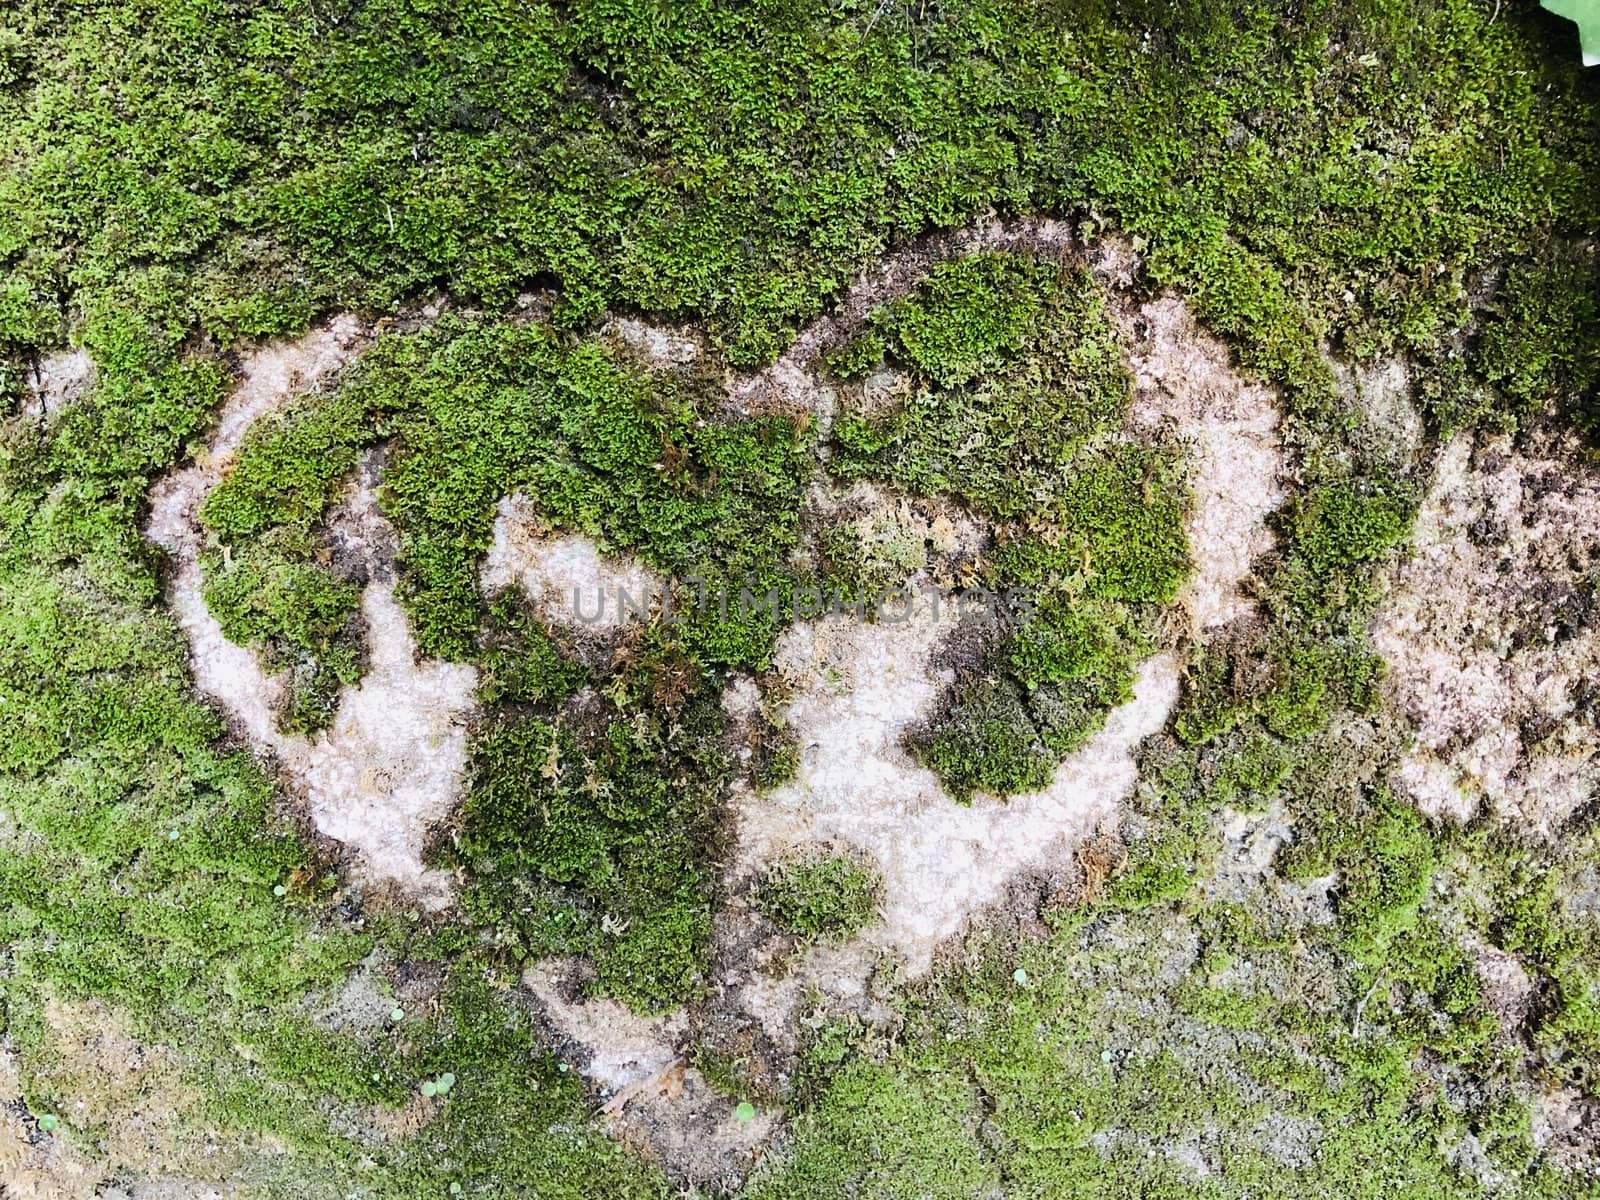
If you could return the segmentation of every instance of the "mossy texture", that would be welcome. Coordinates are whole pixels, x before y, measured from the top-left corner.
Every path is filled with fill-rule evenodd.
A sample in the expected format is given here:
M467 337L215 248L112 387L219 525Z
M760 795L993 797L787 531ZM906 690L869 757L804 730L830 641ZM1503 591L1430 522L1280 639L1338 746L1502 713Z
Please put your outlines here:
M1053 213L1089 239L1114 227L1142 248L1146 283L1177 288L1249 369L1283 388L1300 475L1254 643L1196 656L1174 738L1151 742L1127 831L1130 859L1093 910L1038 940L993 940L901 1001L905 1032L893 1045L833 1026L821 1032L793 1097L794 1149L748 1185L757 1196L1577 1196L1594 1187L1532 1148L1528 1079L1593 1088L1599 1033L1593 921L1555 891L1591 868L1586 830L1566 848L1505 848L1427 827L1382 786L1395 741L1373 709L1380 672L1363 640L1378 570L1407 538L1417 483L1349 450L1352 425L1326 356L1407 355L1431 431L1504 426L1549 403L1594 426L1600 94L1571 55L1571 27L1525 3L1069 3L641 5L37 0L0 15L0 634L0 931L5 1030L30 1108L89 1146L41 1059L48 998L100 996L142 1036L169 1047L219 1128L284 1147L258 1178L268 1195L667 1196L661 1172L603 1137L581 1088L510 995L521 956L573 949L594 956L602 986L648 1009L697 996L715 898L724 672L766 667L779 620L693 621L592 673L514 599L485 602L474 582L499 498L523 489L559 524L674 574L766 590L790 582L803 496L818 464L817 430L797 413L723 414L718 370L765 362L882 252L993 211ZM889 365L916 381L899 408L842 414L827 448L833 473L954 498L1003 527L987 585L1024 588L1037 604L952 691L919 750L957 794L1030 788L1116 703L1183 576L1181 454L1116 438L1129 387L1090 282L1057 264L1003 254L945 265L829 359L843 381ZM294 724L316 727L360 660L351 589L316 554L335 491L368 446L390 446L381 502L400 534L402 594L426 653L479 664L488 716L474 745L473 792L441 852L467 874L463 919L365 915L295 828L286 796L196 699L140 521L151 481L195 448L247 345L351 308L379 320L445 292L458 311L424 332L391 332L335 387L256 433L206 507L208 597L227 630L296 672ZM1309 924L1212 878L1229 811L1284 811L1298 887L1332 875L1328 922ZM336 989L376 950L441 983L427 1015L364 1031L319 1025L308 1001ZM1519 956L1540 986L1527 1064L1497 1040L1457 937L1466 929ZM706 372L650 370L593 336L608 308L697 322L716 352ZM71 343L94 359L91 394L45 422L18 414L39 357ZM447 1072L458 1080L407 1137L355 1136ZM570 719L565 702L587 682L603 696L597 719Z
M848 853L815 854L781 862L772 867L760 888L757 900L762 911L783 930L803 937L837 939L853 936L874 919L883 884L872 864Z
M913 747L956 796L1008 795L1044 787L1062 757L1086 743L1110 707L1130 697L1134 666L1151 645L1143 628L1175 594L1189 567L1182 518L1187 499L1179 456L1127 440L1120 431L1131 396L1131 380L1098 283L1087 272L1020 254L989 254L952 260L933 269L925 285L874 315L890 355L914 375L909 395L887 411L845 415L835 435L840 452L830 466L843 478L869 477L923 493L952 497L998 524L997 543L983 581L1004 601L991 606L994 649L984 664L960 678ZM883 570L843 575L885 586ZM896 584L920 563L903 563Z

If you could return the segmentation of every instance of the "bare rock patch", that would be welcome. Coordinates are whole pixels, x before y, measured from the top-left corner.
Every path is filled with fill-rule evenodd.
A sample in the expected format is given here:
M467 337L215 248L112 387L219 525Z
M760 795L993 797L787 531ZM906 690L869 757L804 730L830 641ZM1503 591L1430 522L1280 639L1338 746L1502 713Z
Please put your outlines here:
M1540 837L1550 837L1595 795L1600 782L1600 731L1596 727L1594 682L1600 662L1600 625L1594 617L1596 572L1600 567L1600 470L1585 459L1572 436L1541 427L1516 442L1504 436L1458 435L1440 452L1417 523L1412 552L1394 573L1391 594L1373 624L1374 643L1390 665L1393 698L1418 731L1395 779L1425 814L1460 821L1480 812Z
M686 1060L688 1019L682 1010L655 1017L640 1016L613 999L583 996L584 965L571 960L552 960L528 968L522 980L579 1071L601 1099L601 1113L611 1124L613 1136L670 1167L677 1176L696 1184L738 1183L753 1165L777 1126L776 1113L762 1109L740 1115L735 1101L717 1089Z
M237 1182L263 1154L263 1148L233 1139L195 1119L203 1108L202 1099L183 1083L179 1061L163 1047L139 1041L122 1015L97 1001L54 998L44 1006L44 1050L35 1056L44 1073L34 1078L31 1090L66 1097L62 1110L32 1113L24 1100L20 1058L7 1039L0 1038L0 1192L16 1200L98 1200L109 1197L179 1196L199 1200L246 1200L261 1193Z
M86 349L74 348L42 356L25 376L25 392L21 407L22 414L36 420L48 420L85 396L93 385L96 369Z
M497 509L492 542L479 574L482 586L487 592L518 586L548 624L576 633L607 634L645 619L666 594L667 580L630 556L603 554L592 538L579 534L555 534L539 515L529 498L516 493L503 499Z
M913 760L901 743L912 725L925 716L947 682L929 664L942 627L930 619L866 625L836 619L799 625L782 639L779 668L801 682L785 714L802 747L797 780L765 794L748 793L738 798L740 866L749 873L795 844L842 842L867 852L880 864L885 892L881 922L863 936L901 955L912 975L931 967L935 948L982 908L1000 898L1011 876L1062 856L1109 818L1137 780L1132 751L1143 737L1160 729L1177 698L1177 668L1170 656L1158 656L1141 669L1133 700L1111 713L1102 732L1059 768L1049 788L1003 800L980 796L967 806L951 800L932 771Z
M1179 599L1196 633L1227 624L1253 611L1255 606L1245 589L1254 562L1273 547L1275 539L1265 519L1288 498L1288 474L1279 432L1281 405L1276 390L1245 378L1234 368L1229 348L1200 328L1182 301L1172 296L1162 296L1136 307L1115 306L1128 345L1137 390L1129 422L1135 430L1170 429L1187 449L1194 497L1185 521L1193 572Z

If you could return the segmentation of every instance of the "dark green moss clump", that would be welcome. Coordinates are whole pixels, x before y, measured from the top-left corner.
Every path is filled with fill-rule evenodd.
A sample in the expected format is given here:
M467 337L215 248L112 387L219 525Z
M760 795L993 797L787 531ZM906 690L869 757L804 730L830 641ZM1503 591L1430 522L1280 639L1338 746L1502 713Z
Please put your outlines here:
M758 903L762 912L783 930L808 938L841 939L851 937L876 918L882 887L881 879L871 862L856 854L819 854L775 864L759 888Z
M709 850L716 840L713 821L726 769L712 749L721 722L716 700L701 694L683 704L672 720L613 711L577 731L559 720L508 714L495 720L475 744L471 791L461 811L453 856L472 873L465 905L472 916L493 928L518 959L579 952L594 958L600 988L645 1010L665 1009L693 995L701 983L714 887Z
M851 339L843 345L825 353L823 357L823 365L828 372L838 379L849 380L861 378L883 362L887 348L884 340L876 331L868 330Z
M909 400L886 413L843 416L835 433L840 452L833 468L845 478L867 476L894 482L920 494L952 496L1001 521L1051 511L1070 478L1069 464L1086 438L1120 424L1131 391L1122 355L1105 314L1101 290L1087 274L1018 255L984 255L935 266L925 285L878 315L893 354L916 373L920 383Z

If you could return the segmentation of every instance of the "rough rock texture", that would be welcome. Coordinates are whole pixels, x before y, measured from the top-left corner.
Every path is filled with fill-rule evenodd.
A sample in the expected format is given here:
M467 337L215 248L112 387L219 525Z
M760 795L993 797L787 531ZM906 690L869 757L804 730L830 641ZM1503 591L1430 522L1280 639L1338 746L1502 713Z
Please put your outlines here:
M40 420L51 418L86 394L94 382L94 365L87 351L80 348L48 355L38 360L26 379L27 388L20 410L25 416Z
M260 1151L224 1141L193 1120L200 1099L182 1080L177 1060L165 1049L140 1042L119 1016L96 1001L57 1000L45 1009L44 1077L34 1079L34 1090L71 1098L62 1111L32 1113L23 1099L18 1057L8 1042L0 1038L0 1194L12 1200L152 1200L169 1196L186 1200L247 1200L261 1193L242 1184L200 1183L238 1175ZM59 1122L53 1131L41 1127L39 1116Z
M1583 458L1573 437L1543 428L1521 438L1457 436L1442 449L1419 517L1411 556L1395 573L1392 593L1373 624L1375 644L1391 666L1393 698L1417 729L1417 741L1397 772L1397 783L1430 817L1464 820L1479 812L1549 838L1594 796L1600 781L1599 741L1594 710L1596 668L1600 661L1600 626L1594 619L1595 570L1600 566L1600 470Z
M798 625L780 643L778 668L799 683L785 716L801 745L801 765L796 781L765 794L740 797L740 855L747 871L772 861L795 842L844 842L872 854L884 876L883 921L863 936L898 953L914 975L931 966L935 947L986 905L998 899L1011 876L1067 855L1068 848L1094 832L1137 781L1132 751L1143 737L1160 729L1177 698L1177 665L1163 654L1142 668L1132 701L1111 713L1102 732L1061 766L1048 789L1003 800L980 796L967 806L950 799L931 770L915 762L901 744L907 731L925 717L948 681L930 662L944 627L929 616L904 623L867 625L836 619Z
M1171 430L1186 447L1194 496L1185 524L1194 571L1179 599L1196 633L1229 623L1249 613L1255 604L1243 588L1254 562L1275 544L1265 518L1287 499L1287 470L1278 432L1281 405L1275 390L1246 379L1233 368L1229 348L1200 329L1180 299L1163 296L1134 308L1112 306L1131 345L1130 361L1137 389L1129 423L1137 430Z
M515 494L502 499L497 509L492 544L479 571L482 587L488 592L518 586L547 623L578 633L611 633L630 623L641 621L663 601L668 582L629 556L603 555L592 539L580 534L554 535L525 495Z
M713 1087L701 1072L685 1062L688 1022L682 1010L660 1017L642 1017L611 998L582 996L587 971L580 961L552 959L529 968L522 979L568 1056L605 1101L601 1112L613 1123L613 1135L671 1167L675 1174L698 1184L736 1181L745 1175L777 1127L776 1112L758 1109L749 1120L738 1119L735 1101Z
M530 997L616 1123L617 1135L669 1163L682 1178L708 1183L743 1176L778 1126L774 1112L737 1121L732 1102L683 1059L696 1021L751 1033L749 1062L775 1050L779 1061L761 1087L785 1074L803 1028L821 1011L853 1011L875 1025L892 1021L877 982L928 971L938 950L987 909L1010 902L1028 878L1064 880L1082 875L1081 860L1136 785L1138 744L1164 726L1179 697L1179 655L1166 649L1141 666L1132 699L1036 793L957 804L901 744L952 681L941 662L959 615L923 600L906 619L799 621L781 637L772 676L731 681L725 705L734 721L774 712L799 744L797 778L764 794L741 786L732 797L735 837L725 872L732 905L719 917L710 1012L643 1019L607 999L585 998L582 966L565 962L536 965L523 978ZM458 792L475 676L471 668L417 661L411 630L393 595L393 534L375 503L381 457L369 454L327 528L344 557L364 564L368 673L341 693L333 725L313 742L278 732L284 682L265 674L251 652L226 642L200 597L198 508L250 427L299 392L316 386L359 349L365 334L342 321L293 348L276 346L252 358L205 457L156 489L148 535L174 554L172 605L195 653L195 678L254 746L274 757L305 796L318 829L351 847L361 876L398 885L414 903L446 904L449 882L422 868L420 852L430 825L447 814ZM1237 375L1225 350L1171 296L1136 303L1104 252L1094 266L1107 285L1138 386L1127 432L1178 441L1188 449L1195 498L1186 524L1195 571L1181 597L1174 637L1198 636L1251 613L1251 563L1272 544L1264 522L1286 493L1276 394ZM665 582L635 561L604 555L592 540L547 529L526 496L503 499L479 581L485 592L517 586L552 624L603 635L639 619ZM804 407L823 425L832 417L832 392L816 369L822 353L851 334L874 307L913 287L935 260L980 250L1018 248L1062 259L1074 250L1065 228L1053 222L988 223L913 247L862 279L768 371L730 380L730 411ZM946 500L912 498L864 483L849 489L816 488L808 500L808 523L850 532L869 563L897 579L948 587L957 582L989 543L988 526ZM780 857L820 845L866 853L884 878L881 918L845 943L796 945L742 908L765 868ZM704 351L684 333L619 318L607 334L659 366L689 365Z

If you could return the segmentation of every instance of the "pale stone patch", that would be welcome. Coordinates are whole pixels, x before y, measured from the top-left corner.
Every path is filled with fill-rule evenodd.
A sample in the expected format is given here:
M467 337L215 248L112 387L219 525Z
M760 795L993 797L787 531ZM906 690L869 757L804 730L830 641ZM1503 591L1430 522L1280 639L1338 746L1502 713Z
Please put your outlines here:
M1424 815L1436 820L1465 824L1476 814L1479 799L1472 787L1462 787L1459 771L1452 764L1415 753L1407 753L1392 773L1392 779Z
M726 964L717 981L746 1015L753 1018L772 1045L794 1054L803 1043L795 1024L816 1026L818 1020L804 1015L810 1006L828 1014L849 1013L880 1029L893 1022L893 1008L871 987L874 974L882 968L891 980L902 978L901 959L882 937L871 936L867 935L842 943L822 942L801 948L794 955L755 959L739 965Z
M412 896L431 907L444 906L451 896L447 874L422 867L421 851L431 827L448 816L456 800L467 757L466 728L478 679L475 667L420 659L409 620L397 601L385 551L396 539L378 506L376 459L370 454L363 461L346 504L330 522L347 547L364 551L372 575L360 602L366 631L367 669L358 684L342 688L333 722L307 746L305 739L280 737L279 759L304 786L317 830L357 850L368 877L400 882Z
M1532 1098L1531 1136L1535 1146L1548 1154L1566 1170L1591 1175L1600 1174L1600 1102L1576 1087L1564 1086L1537 1090Z
M1253 1133L1254 1142L1286 1166L1302 1171L1312 1166L1316 1161L1320 1145L1325 1135L1321 1124L1313 1120L1295 1118L1283 1113L1276 1113L1257 1125Z
M372 583L361 598L370 658L368 670L359 683L342 689L334 722L309 748L282 756L294 774L304 782L317 830L357 850L367 876L403 884L408 894L430 907L444 906L451 896L448 875L422 866L421 853L430 828L448 816L456 801L467 756L465 725L478 679L475 667L418 659L408 619L393 595L393 583Z
M374 950L347 975L335 990L308 1000L305 1006L317 1023L336 1033L348 1031L367 1032L383 1028L391 1023L391 1014L400 1001L389 981L395 976L395 963L386 952Z
M317 830L348 845L357 855L357 872L371 882L399 885L416 902L431 909L448 905L451 893L447 874L425 868L420 858L429 828L447 816L455 802L466 757L465 722L472 708L477 675L471 666L419 661L413 631L397 600L385 553L395 535L378 508L376 458L365 457L347 499L329 523L334 536L364 559L372 576L360 601L367 632L368 672L359 684L342 689L332 725L312 739L280 731L277 719L287 697L287 680L267 672L253 652L228 641L205 605L199 558L205 535L198 514L205 498L223 477L249 430L293 398L324 383L371 339L357 322L344 316L293 344L274 344L251 356L217 423L216 434L194 464L169 474L153 491L146 535L172 556L168 603L191 649L191 666L198 689L222 708L248 742L271 757L304 794Z
M666 368L688 366L703 357L699 341L686 329L654 325L632 317L614 317L601 328L601 336L611 338L635 354L657 367Z
M793 1017L819 992L837 1007L868 1014L875 1008L868 977L887 961L913 976L930 969L937 949L986 909L1001 903L1018 876L1072 869L1074 852L1115 819L1121 804L1137 785L1136 751L1143 739L1164 727L1180 695L1177 654L1161 652L1139 668L1132 700L1112 711L1091 743L1064 761L1045 790L1003 801L979 795L969 807L949 798L937 777L904 749L906 734L926 721L954 676L933 666L948 628L924 611L919 620L870 624L832 620L796 623L780 640L776 664L785 689L784 723L799 741L800 763L796 780L763 794L741 786L732 795L738 846L727 868L730 892L751 886L771 862L807 846L848 845L872 855L884 878L881 919L846 946L811 946L778 971L725 968L719 983L777 1046L793 1045ZM1239 376L1224 345L1201 330L1179 300L1164 296L1141 306L1118 302L1137 260L1102 249L1095 270L1113 292L1112 312L1130 356L1138 388L1128 423L1135 430L1176 436L1188 449L1194 496L1185 522L1194 571L1180 598L1194 637L1255 611L1246 589L1254 560L1274 545L1265 521L1287 498L1289 474L1279 432L1278 392ZM837 517L855 520L868 547L879 528L905 528L904 515L877 503L865 519L836 499L825 507ZM977 554L988 532L977 525L948 538L950 547ZM851 297L859 316L892 296L862 285ZM1058 231L1042 235L1052 253L1063 253L1071 241ZM820 344L839 333L837 326L808 331ZM1268 855L1282 838L1263 838L1252 848ZM907 289L921 275L901 274Z
M731 721L738 722L749 720L761 709L762 693L758 685L747 675L737 674L730 678L721 698L721 706L724 713Z
M1373 458L1402 473L1409 467L1423 447L1426 431L1422 417L1413 399L1410 372L1404 358L1396 356L1360 363L1342 363L1330 355L1329 359L1340 394L1351 408L1362 415L1365 423L1350 432L1351 442Z
M1179 1168L1185 1175L1195 1180L1203 1180L1213 1177L1214 1172L1197 1137L1183 1142L1170 1143L1160 1149L1167 1160Z
M1447 1155L1455 1168L1464 1176L1471 1179L1491 1194L1501 1193L1509 1180L1509 1176L1494 1166L1492 1159L1476 1134L1468 1132Z
M1163 296L1132 310L1113 310L1128 342L1137 391L1129 419L1133 429L1171 429L1186 447L1194 498L1184 520L1194 572L1178 598L1197 635L1254 612L1255 603L1243 590L1255 561L1275 544L1265 519L1288 498L1288 473L1279 433L1280 403L1276 390L1246 379L1233 368L1229 348L1199 328L1186 306L1176 297Z
M979 795L967 806L948 797L934 772L916 762L901 744L911 727L928 716L947 682L928 662L945 628L930 619L869 625L832 619L798 624L779 642L778 668L800 683L784 714L800 741L801 759L797 780L765 794L745 793L737 797L739 852L736 874L755 872L796 844L846 842L875 858L885 882L881 921L863 935L869 943L896 951L912 975L928 970L937 944L960 931L973 914L1002 897L1007 882L1022 871L1066 860L1069 850L1106 822L1138 780L1133 754L1140 740L1162 727L1178 696L1177 666L1171 655L1158 655L1140 668L1133 700L1113 710L1090 744L1061 764L1047 789L1002 800Z
M162 1047L137 1040L124 1017L99 1001L52 999L45 1005L45 1046L37 1058L44 1075L34 1086L65 1098L63 1107L31 1115L23 1096L20 1062L8 1040L0 1037L0 1191L10 1200L105 1200L112 1197L182 1197L186 1200L246 1200L260 1193L236 1182L264 1153L262 1148L229 1137L197 1120L201 1101L182 1081L178 1060ZM40 1133L34 1116L55 1116L60 1124L48 1135Z
M680 1009L663 1016L647 1017L635 1013L622 1003L607 997L581 997L572 995L572 978L579 967L569 960L548 960L525 970L522 981L544 1009L547 1018L560 1034L575 1043L586 1055L576 1065L585 1078L611 1094L660 1074L678 1060L677 1045L687 1030L687 1015Z
M1417 731L1415 743L1395 774L1395 781L1425 813L1464 821L1484 803L1491 818L1552 837L1600 788L1600 738L1586 696L1600 663L1600 628L1594 618L1593 569L1600 564L1600 471L1585 460L1570 434L1543 434L1522 448L1503 437L1457 436L1441 450L1416 526L1412 553L1394 572L1391 594L1372 624L1374 644L1390 665L1392 694Z
M204 604L200 558L205 536L198 512L206 497L219 484L246 434L260 418L285 405L293 396L315 389L351 360L371 338L358 322L347 315L309 333L301 341L273 343L253 353L242 366L239 383L222 407L213 436L191 465L171 472L153 487L145 535L170 554L169 607L190 645L192 672L199 690L222 707L248 740L269 749L278 737L276 717L287 695L287 681L265 674L252 651L229 642Z
M1471 954L1487 1005L1497 1018L1503 1030L1515 1035L1525 1022L1535 996L1536 985L1517 957L1484 941L1473 939L1464 947Z
M1294 839L1293 826L1281 801L1273 801L1264 812L1240 812L1224 808L1219 821L1220 845L1211 876L1201 884L1208 897L1230 903L1243 903L1259 889L1275 886L1279 881L1273 868L1277 853Z
M554 1031L573 1047L577 1071L606 1099L601 1110L615 1138L670 1166L676 1175L698 1185L738 1182L758 1158L778 1125L778 1113L758 1107L750 1121L740 1121L734 1114L735 1102L712 1086L698 1070L684 1062L678 1050L689 1029L684 1010L647 1018L606 997L580 998L576 993L583 966L573 960L552 960L527 968L522 979Z
M667 581L630 556L602 554L592 539L580 534L555 534L541 518L532 502L520 493L503 498L497 509L492 542L480 570L481 587L488 593L515 586L521 589L549 624L577 632L610 633L644 619L666 594Z
M24 380L26 389L20 410L23 415L36 419L45 419L54 416L86 395L94 383L95 367L86 349L77 348L60 351L41 357L32 370L25 373Z

